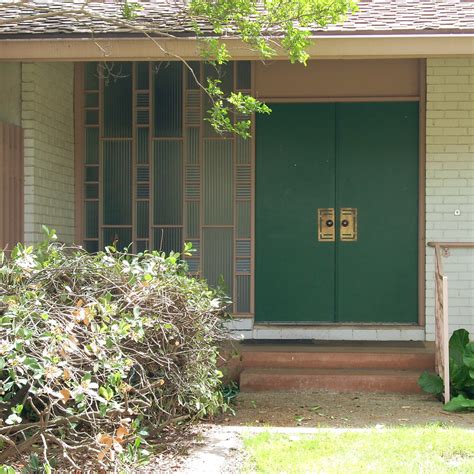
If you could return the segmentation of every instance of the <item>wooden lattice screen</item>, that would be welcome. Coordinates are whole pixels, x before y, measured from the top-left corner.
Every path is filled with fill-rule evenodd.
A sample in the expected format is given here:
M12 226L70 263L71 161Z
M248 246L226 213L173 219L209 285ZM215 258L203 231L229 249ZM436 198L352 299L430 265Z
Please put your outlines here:
M194 78L205 84L205 76L218 74L197 61L192 63L193 74L179 62L124 62L111 64L88 63L77 67L76 86L79 107L78 116L83 124L78 136L81 152L78 174L83 181L82 198L84 202L81 239L88 251L95 251L117 240L120 248L131 243L133 251L156 249L181 251L184 242L191 242L196 251L188 261L190 272L202 275L214 286L222 278L234 302L234 314L249 314L253 313L253 172L253 145L251 140L245 140L229 135L217 135L206 120L208 106L207 99ZM223 90L249 92L251 88L251 66L248 60L229 64L219 72Z
M10 249L17 243L23 241L24 199L24 176L23 153L23 132L21 127L5 123L0 123L0 248L5 249Z

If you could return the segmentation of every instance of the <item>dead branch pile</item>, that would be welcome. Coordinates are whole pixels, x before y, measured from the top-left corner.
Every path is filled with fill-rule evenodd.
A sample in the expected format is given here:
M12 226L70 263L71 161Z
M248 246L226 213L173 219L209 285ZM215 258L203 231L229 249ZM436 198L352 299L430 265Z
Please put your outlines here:
M63 465L67 461L71 468L82 469L88 464L108 469L142 461L148 454L148 442L160 439L163 428L181 421L214 413L224 405L216 363L217 344L225 335L222 326L224 299L204 282L188 277L177 253L166 257L156 252L137 256L111 250L91 256L79 248L60 245L49 240L33 249L17 246L8 260L2 256L0 272L0 441L5 446L0 454L0 464L21 454L35 453L46 466Z

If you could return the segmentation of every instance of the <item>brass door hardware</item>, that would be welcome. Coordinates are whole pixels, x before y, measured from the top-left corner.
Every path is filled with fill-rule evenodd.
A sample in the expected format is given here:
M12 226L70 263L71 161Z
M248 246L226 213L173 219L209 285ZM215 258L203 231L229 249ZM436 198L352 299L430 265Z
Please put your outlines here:
M357 208L340 208L340 241L357 241L357 236L358 232L357 227Z
M335 241L335 212L334 208L319 208L317 213L318 225L318 241L329 242Z

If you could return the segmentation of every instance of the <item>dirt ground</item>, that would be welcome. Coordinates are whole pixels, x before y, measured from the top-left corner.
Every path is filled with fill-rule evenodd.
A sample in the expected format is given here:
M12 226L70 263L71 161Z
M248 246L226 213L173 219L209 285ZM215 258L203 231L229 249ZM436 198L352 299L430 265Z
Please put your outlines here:
M226 415L215 420L218 425L241 425L289 427L322 427L359 428L374 427L378 425L415 425L431 423L460 426L474 429L474 413L462 414L452 414L443 411L441 403L429 395L412 395L361 393L340 393L320 391L316 392L292 392L270 393L265 392L241 393L237 396L235 407L235 415Z

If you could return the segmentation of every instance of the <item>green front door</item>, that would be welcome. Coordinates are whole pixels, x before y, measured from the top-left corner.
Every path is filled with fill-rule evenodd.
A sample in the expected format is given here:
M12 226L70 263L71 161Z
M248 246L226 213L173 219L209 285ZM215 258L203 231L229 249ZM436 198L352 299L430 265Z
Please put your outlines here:
M282 323L354 322L359 323L417 323L418 155L418 104L411 102L384 103L298 104L273 104L271 116L257 119L256 183L256 266L255 287L256 301L255 316L257 322ZM334 234L334 240L319 240L318 209L334 209L334 219L325 218ZM348 240L343 240L341 209L347 209L356 214L354 235Z

